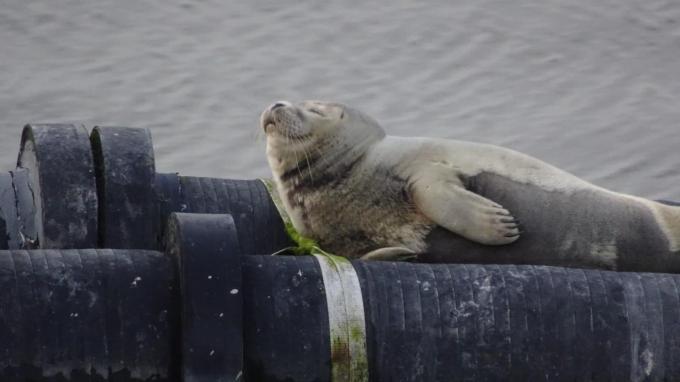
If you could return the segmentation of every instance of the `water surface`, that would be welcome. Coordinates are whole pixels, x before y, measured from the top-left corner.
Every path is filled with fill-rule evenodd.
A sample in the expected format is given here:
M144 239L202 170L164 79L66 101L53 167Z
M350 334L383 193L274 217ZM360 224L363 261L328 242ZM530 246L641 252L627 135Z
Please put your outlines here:
M646 197L680 199L680 2L668 0L636 0L426 1L354 2L329 4L308 0L294 2L164 1L60 1L5 1L0 9L0 169L7 170L15 163L21 125L30 122L71 122L92 125L115 125L151 128L154 137L158 171L178 171L187 175L244 178L268 176L263 140L256 140L259 111L276 99L319 99L339 101L361 108L379 120L390 134L454 138L499 144L533 155L601 186Z

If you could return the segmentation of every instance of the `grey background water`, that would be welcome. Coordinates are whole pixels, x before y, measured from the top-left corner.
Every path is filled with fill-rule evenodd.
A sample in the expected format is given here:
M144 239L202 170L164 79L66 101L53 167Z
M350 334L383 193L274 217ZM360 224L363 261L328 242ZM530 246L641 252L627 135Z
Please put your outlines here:
M158 169L193 175L241 178L268 176L263 139L257 140L259 112L274 100L320 99L339 101L359 107L379 119L390 134L455 138L500 144L538 157L602 186L651 198L680 199L680 2L673 0L638 0L426 1L340 2L331 4L308 0L292 2L166 1L0 1L0 169L9 169L15 161L21 126L28 122L75 122L87 125L117 125L152 128Z

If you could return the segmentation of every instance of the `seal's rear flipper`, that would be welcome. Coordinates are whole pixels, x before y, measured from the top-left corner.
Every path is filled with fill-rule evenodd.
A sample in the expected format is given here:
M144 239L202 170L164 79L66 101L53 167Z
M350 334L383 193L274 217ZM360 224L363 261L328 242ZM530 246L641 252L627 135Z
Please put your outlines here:
M417 255L414 251L404 247L387 247L374 250L364 255L360 258L361 260L382 261L403 261L415 259Z
M672 206L679 206L680 208L680 202L677 202L665 200L656 200L656 202L667 205Z

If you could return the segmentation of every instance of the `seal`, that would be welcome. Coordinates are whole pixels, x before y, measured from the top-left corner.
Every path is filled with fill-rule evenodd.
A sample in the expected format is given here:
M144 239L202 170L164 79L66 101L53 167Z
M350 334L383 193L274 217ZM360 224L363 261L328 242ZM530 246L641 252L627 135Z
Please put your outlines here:
M261 114L261 125L267 137L267 156L279 194L295 228L303 235L316 240L325 250L351 258L397 260L415 257L422 262L499 263L551 265L638 271L680 272L680 207L604 189L537 159L506 148L485 144L445 139L388 136L377 121L360 111L338 103L307 101L296 104L280 101L270 106Z

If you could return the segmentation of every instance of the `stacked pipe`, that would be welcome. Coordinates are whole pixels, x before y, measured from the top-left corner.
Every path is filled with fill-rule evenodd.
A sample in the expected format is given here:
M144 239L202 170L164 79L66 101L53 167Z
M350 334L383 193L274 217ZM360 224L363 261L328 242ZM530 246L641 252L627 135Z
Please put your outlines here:
M171 212L221 213L232 214L239 228L239 234L244 238L258 235L265 240L242 240L246 253L269 254L289 245L281 220L264 185L258 180L234 180L181 176L175 173L157 174L151 137L149 130L119 127L95 127L91 134L82 126L50 124L26 126L23 131L17 168L9 173L0 173L0 249L24 249L107 248L162 249L162 226Z
M0 283L0 380L5 381L165 381L290 380L295 381L566 380L675 380L680 374L679 275L628 273L536 266L427 264L349 261L329 256L262 256L289 245L280 218L260 181L221 180L155 173L151 137L146 130L122 128L96 128L90 136L84 128L72 126L30 125L24 129L17 169L0 177L0 246Z
M229 215L175 214L169 225L167 253L145 250L0 250L0 381L112 380L205 381L247 380L252 381L360 381L549 380L668 380L680 376L679 275L624 273L539 266L427 264L360 262L333 265L326 258L310 256L241 256L235 225Z
M233 381L242 371L242 349L240 331L242 302L238 293L228 292L240 289L240 260L235 226L230 215L201 215L173 216L169 254L146 250L97 249L75 250L20 250L0 251L0 352L0 380L5 381L180 381ZM191 224L198 218L202 224Z

